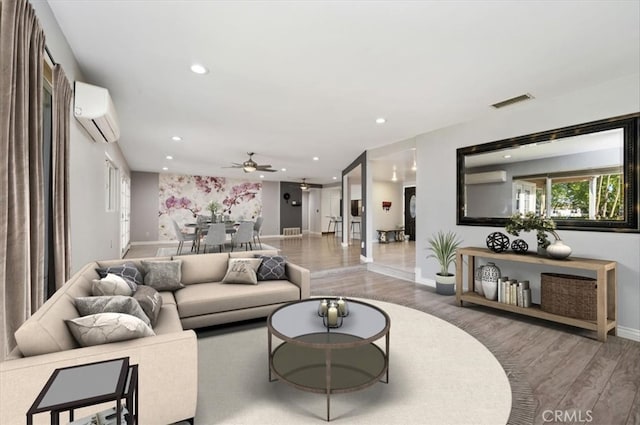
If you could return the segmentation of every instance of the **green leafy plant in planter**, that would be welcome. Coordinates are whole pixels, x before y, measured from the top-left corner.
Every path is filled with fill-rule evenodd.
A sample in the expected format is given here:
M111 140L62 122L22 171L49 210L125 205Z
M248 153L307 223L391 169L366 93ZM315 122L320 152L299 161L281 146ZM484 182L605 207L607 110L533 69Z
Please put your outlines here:
M440 265L440 272L436 274L435 280L436 282L436 292L443 295L453 295L455 292L455 274L449 272L449 267L456 262L456 251L461 242L455 233L451 231L445 233L440 231L428 240L429 248L433 253L426 258L436 258Z
M211 213L212 220L215 220L218 210L221 209L221 205L216 201L211 201L206 207Z
M517 213L511 216L506 224L505 229L508 233L514 236L519 236L521 231L529 232L530 231L536 231L536 237L539 249L540 248L546 249L551 243L548 238L547 233L551 233L557 241L561 239L555 231L556 225L553 219L541 217L532 212L529 212L524 215Z

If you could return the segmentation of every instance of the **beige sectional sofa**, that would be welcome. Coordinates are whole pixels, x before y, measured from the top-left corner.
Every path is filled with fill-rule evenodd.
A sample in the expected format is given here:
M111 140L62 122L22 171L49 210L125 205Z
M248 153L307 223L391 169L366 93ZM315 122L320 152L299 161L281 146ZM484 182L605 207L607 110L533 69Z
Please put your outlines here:
M308 270L290 263L286 264L286 280L261 281L258 285L228 284L220 282L226 274L229 257L252 257L257 254L276 255L277 251L251 251L247 252L177 256L160 258L100 261L89 263L77 273L15 332L18 346L0 366L0 424L24 424L26 412L50 375L57 368L120 357L129 357L131 364L139 364L139 388L140 424L168 424L194 417L196 412L198 380L198 351L196 334L192 329L266 316L278 306L291 301L308 298L310 294L310 275ZM92 281L99 278L95 268L131 262L139 266L141 260L165 260L182 259L181 270L181 282L186 286L173 292L160 292L163 302L157 322L153 328L155 336L80 348L63 320L79 317L73 301L77 297L91 296ZM99 410L95 406L77 410L76 419ZM44 413L34 416L34 424L49 423L49 415Z

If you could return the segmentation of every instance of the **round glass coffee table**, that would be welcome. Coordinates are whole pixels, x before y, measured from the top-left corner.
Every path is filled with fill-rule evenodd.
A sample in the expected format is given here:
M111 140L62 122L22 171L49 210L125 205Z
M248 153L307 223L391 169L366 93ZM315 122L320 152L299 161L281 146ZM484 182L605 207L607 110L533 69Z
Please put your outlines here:
M356 300L347 300L349 313L342 321L342 326L335 328L326 327L318 313L319 297L290 303L279 308L271 313L267 320L269 361L269 381L281 380L301 390L327 394L327 421L330 421L330 394L361 390L378 382L389 383L389 342L390 320L388 315L378 307ZM373 342L385 337L384 349ZM274 336L282 341L274 349L272 340Z

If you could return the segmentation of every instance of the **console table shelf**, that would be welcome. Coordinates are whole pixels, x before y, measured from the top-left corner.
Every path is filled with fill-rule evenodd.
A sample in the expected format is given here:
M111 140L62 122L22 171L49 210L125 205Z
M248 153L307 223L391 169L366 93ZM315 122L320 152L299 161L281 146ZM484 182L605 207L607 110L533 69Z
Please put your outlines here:
M484 248L465 247L457 249L456 260L456 301L462 307L464 301L489 307L569 325L597 332L599 340L605 341L608 333L615 335L617 322L616 265L615 261L580 258L574 257L564 260L557 260L532 254L496 253ZM476 257L504 261L552 266L591 271L596 271L597 296L596 305L596 321L589 321L555 314L543 311L538 305L526 308L490 300L474 292L474 274ZM463 256L468 256L467 267L467 274L468 292L463 291Z

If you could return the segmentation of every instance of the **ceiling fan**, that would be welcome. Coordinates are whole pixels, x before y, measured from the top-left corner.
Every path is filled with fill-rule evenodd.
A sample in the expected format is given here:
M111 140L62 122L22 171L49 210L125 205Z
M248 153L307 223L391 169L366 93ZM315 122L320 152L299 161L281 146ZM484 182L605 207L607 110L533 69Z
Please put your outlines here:
M256 153L252 152L248 152L249 159L240 164L241 163L232 163L232 166L223 168L241 168L246 173L250 173L256 171L272 172L276 172L277 170L271 168L271 165L260 165L253 161L252 156Z
M306 182L306 179L304 178L303 177L302 182L300 185L300 189L303 191L307 191L311 188L310 187Z

